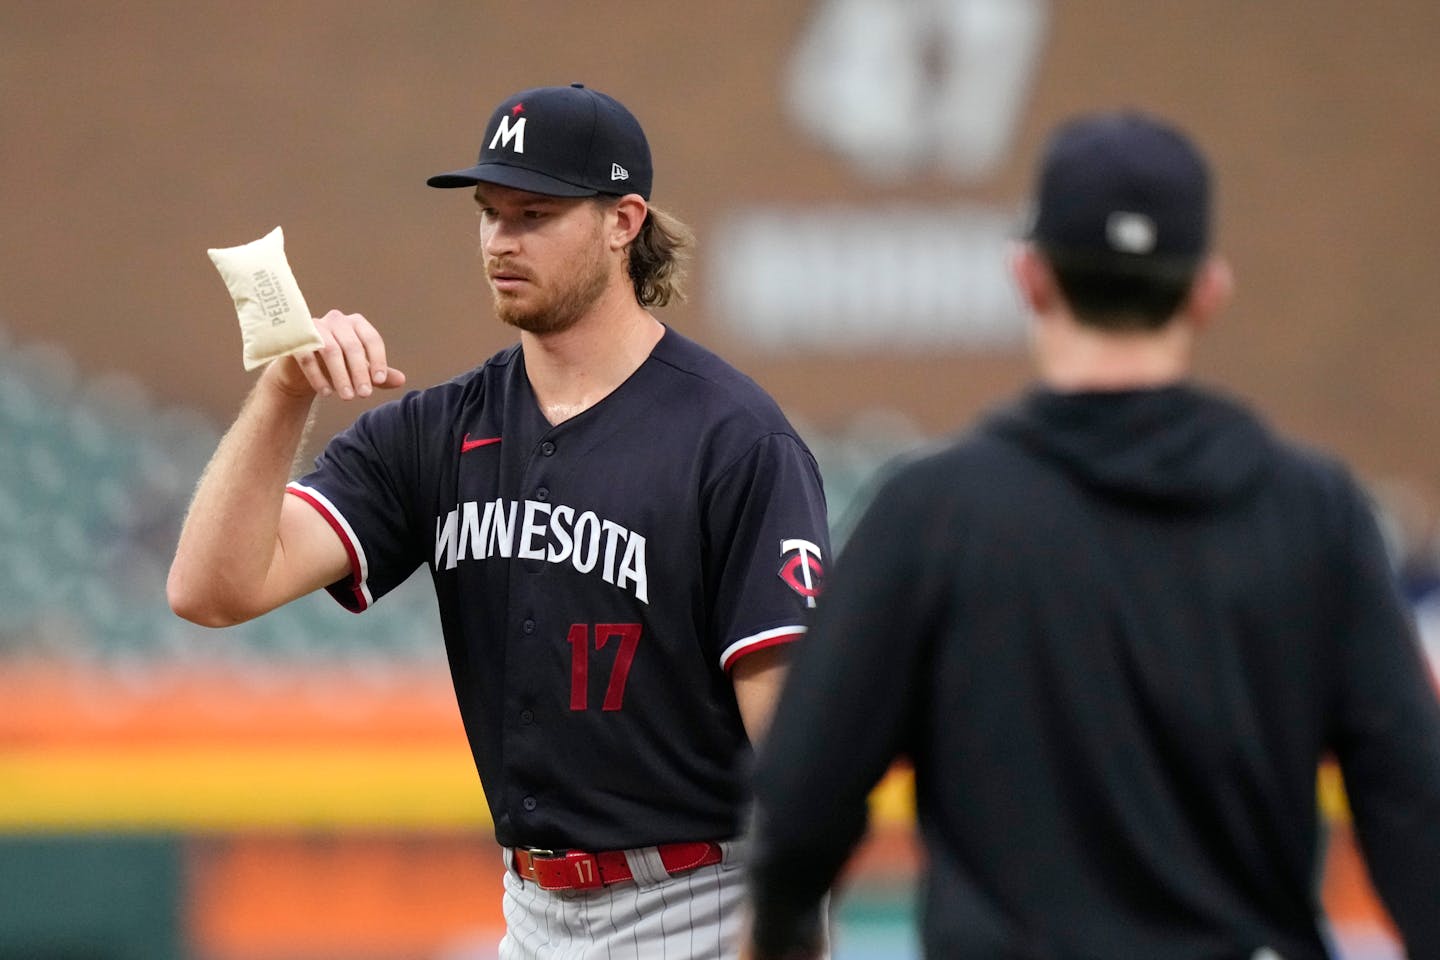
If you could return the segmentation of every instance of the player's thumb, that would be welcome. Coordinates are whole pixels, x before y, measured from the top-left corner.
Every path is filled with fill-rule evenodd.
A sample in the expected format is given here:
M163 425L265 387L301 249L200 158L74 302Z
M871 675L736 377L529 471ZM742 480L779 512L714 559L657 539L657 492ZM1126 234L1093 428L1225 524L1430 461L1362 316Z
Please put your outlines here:
M386 367L372 373L372 381L377 388L390 389L404 387L407 381L406 375L399 369L392 367Z

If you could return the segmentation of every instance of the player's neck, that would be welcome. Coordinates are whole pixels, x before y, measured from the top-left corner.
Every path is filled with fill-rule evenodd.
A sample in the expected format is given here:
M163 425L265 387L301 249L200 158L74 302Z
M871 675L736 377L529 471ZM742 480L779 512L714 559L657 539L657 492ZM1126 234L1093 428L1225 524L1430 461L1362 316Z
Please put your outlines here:
M543 414L555 425L584 411L609 395L642 365L664 333L664 326L630 297L618 304L600 304L572 327L560 333L538 335L522 332L521 339L528 377Z
M1081 325L1069 318L1048 317L1035 322L1032 345L1040 380L1050 388L1061 392L1114 391L1156 388L1180 382L1189 375L1193 341L1193 326L1178 320L1157 331L1111 332Z

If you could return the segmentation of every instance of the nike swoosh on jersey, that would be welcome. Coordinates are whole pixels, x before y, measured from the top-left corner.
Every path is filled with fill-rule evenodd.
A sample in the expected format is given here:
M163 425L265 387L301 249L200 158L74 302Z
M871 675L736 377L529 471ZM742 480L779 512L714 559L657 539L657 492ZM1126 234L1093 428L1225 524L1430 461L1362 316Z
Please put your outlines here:
M500 436L470 440L468 433L462 438L461 450L462 454L476 448L498 443L503 439Z

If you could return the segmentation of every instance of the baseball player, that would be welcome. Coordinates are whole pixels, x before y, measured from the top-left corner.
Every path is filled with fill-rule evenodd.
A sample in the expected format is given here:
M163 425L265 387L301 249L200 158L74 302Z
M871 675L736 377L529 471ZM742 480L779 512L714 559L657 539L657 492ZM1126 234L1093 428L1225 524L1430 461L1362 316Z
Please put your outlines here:
M1077 117L1054 133L1039 171L1034 228L1012 258L1016 283L1028 309L1039 384L966 435L897 468L850 535L757 762L754 847L755 960L810 958L820 926L811 912L863 829L867 791L900 752L913 759L918 817L927 857L923 944L934 958L1165 958L1169 960L1322 960L1330 956L1317 904L1317 767L1328 752L1339 760L1367 865L1413 960L1440 958L1440 709L1366 498L1340 462L1282 440L1241 404L1189 380L1195 336L1229 299L1230 269L1209 247L1210 183L1205 159L1185 135L1161 120L1127 111Z
M368 411L328 444L311 473L285 484L315 397L351 398L406 385L367 319L334 311L316 321L326 345L312 354L275 361L265 370L203 477L183 529L169 580L170 604L183 617L216 627L246 620L321 587L351 611L364 611L423 565L434 583L459 708L506 860L502 957L733 957L738 946L743 879L741 834L749 745L764 728L782 677L785 647L800 636L821 585L828 545L825 504L816 461L773 401L755 383L648 312L674 295L687 231L651 205L652 159L640 124L620 102L579 85L524 90L499 105L488 122L476 165L430 178L432 187L473 189L483 260L499 319L519 330L519 342L467 373Z

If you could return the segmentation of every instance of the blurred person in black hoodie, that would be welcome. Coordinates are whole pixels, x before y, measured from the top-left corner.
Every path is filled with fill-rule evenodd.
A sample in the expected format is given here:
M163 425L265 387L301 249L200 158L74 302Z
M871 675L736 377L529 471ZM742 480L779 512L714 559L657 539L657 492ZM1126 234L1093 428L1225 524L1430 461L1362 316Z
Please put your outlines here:
M928 958L1321 960L1329 955L1315 883L1318 864L1317 766L1328 753L1338 758L1369 872L1414 960L1440 958L1440 710L1366 497L1342 463L1279 438L1243 406L1189 380L1194 337L1230 299L1230 268L1210 247L1210 176L1200 151L1174 126L1133 111L1076 117L1053 134L1039 170L1032 225L1011 266L1029 313L1039 384L955 443L901 464L879 489L845 547L757 763L752 883L754 960L812 958L825 938L816 908L865 830L867 794L900 755L912 761L925 866L921 938Z

